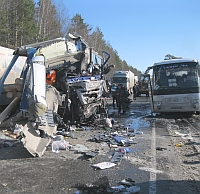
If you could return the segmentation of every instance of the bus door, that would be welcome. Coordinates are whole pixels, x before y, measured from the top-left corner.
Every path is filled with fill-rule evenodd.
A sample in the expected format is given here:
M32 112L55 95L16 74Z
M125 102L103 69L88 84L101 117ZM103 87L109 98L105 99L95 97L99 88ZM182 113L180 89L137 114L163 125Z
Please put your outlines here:
M147 82L148 86L149 98L151 110L153 112L155 112L154 108L153 97L152 82L151 77L150 79L150 74L146 74L145 76L144 74L144 80L146 84Z

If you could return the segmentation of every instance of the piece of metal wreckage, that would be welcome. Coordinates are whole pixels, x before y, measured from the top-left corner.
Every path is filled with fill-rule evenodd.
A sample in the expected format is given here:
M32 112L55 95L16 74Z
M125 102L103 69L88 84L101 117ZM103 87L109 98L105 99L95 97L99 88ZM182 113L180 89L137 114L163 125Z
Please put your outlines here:
M15 50L13 59L4 74L0 80L0 96L6 78L19 56L25 56L27 59L20 77L23 81L23 90L20 97L20 101L13 106L7 111L2 120L1 123L12 116L12 122L15 115L10 115L19 102L19 111L27 113L26 116L27 121L24 125L24 134L22 141L27 150L34 156L42 156L46 148L50 141L48 138L42 138L45 133L48 136L52 136L57 129L57 123L55 123L54 118L57 113L62 117L64 122L68 122L70 120L71 123L83 122L94 117L99 111L106 111L104 99L103 101L102 98L105 88L104 74L109 72L112 67L107 65L107 62L110 56L105 52L102 54L108 56L103 58L93 51L84 41L81 37L71 36L71 41L67 40L64 38L59 38L30 45L23 46Z

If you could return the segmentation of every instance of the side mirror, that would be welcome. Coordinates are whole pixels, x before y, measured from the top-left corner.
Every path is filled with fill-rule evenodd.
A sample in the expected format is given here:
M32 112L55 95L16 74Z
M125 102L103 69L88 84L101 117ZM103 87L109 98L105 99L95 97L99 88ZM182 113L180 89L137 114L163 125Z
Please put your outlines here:
M109 68L115 68L115 65L109 65Z

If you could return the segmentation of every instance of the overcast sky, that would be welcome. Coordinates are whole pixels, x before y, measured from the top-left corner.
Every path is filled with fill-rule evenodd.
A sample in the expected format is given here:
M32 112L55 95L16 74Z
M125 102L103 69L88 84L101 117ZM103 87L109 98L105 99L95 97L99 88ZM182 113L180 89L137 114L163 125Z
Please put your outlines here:
M171 54L175 56L181 56L185 58L196 58L200 60L200 0L80 0L76 1L68 0L63 0L64 3L71 18L77 13L81 15L85 23L89 24L94 30L98 26L104 35L104 39L109 42L118 53L121 59L126 61L130 65L143 72L149 66L153 65L153 63L163 60L166 54Z

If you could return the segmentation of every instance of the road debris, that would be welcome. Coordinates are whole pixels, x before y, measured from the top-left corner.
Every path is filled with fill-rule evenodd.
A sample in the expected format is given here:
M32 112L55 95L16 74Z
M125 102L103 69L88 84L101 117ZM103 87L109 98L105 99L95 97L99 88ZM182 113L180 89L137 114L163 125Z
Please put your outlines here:
M91 165L96 169L94 170L99 169L105 169L110 168L115 166L117 164L110 162L102 162L100 163L95 164Z
M167 148L161 147L156 147L156 150L162 151L167 150Z
M84 184L76 184L74 187L78 189L78 191L76 191L76 194L84 194L88 193L95 194L130 194L137 193L140 191L140 187L135 185L135 183L131 178L127 178L121 181L122 184L117 185L115 186L111 186L107 177L108 176L103 176L105 177L100 178L96 181L91 184L90 183Z
M177 147L183 147L185 145L181 142L174 145Z

